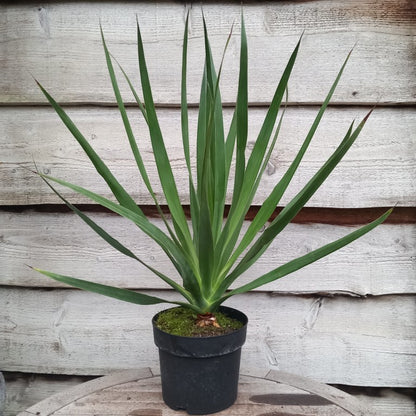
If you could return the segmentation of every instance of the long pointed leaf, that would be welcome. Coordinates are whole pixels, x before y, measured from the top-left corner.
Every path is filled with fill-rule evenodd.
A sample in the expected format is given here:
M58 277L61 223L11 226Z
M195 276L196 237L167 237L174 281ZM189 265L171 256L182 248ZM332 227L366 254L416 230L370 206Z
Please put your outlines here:
M212 168L214 176L213 189L213 200L214 200L212 216L213 241L217 241L222 227L224 215L224 211L227 191L228 180L228 175L226 171L226 147L224 131L223 112L221 97L219 86L222 72L225 55L230 42L233 30L232 26L225 45L220 65L218 72L218 76L213 78L213 83L215 80L215 91L213 100L214 106L211 123L215 125L214 132L214 139L212 143L212 152L214 156L212 162ZM212 59L211 64L213 69L212 73L215 75L214 64Z
M231 296L249 291L281 278L326 256L338 250L364 235L372 230L377 226L385 221L391 213L393 209L390 209L374 221L356 230L341 238L307 254L291 261L271 271L249 283L233 290L228 293L222 298L220 303Z
M170 210L177 235L185 249L192 257L195 264L197 263L197 257L194 248L184 212L179 197L171 166L163 139L155 109L147 68L139 24L137 23L137 30L138 52L140 74L142 85L143 95L148 118L149 129L153 151L160 180L165 197Z
M253 239L254 239L258 232L265 224L268 220L270 216L266 217L265 215L261 216L257 214L247 230L237 248L233 253L233 250L241 232L242 225L234 230L234 234L229 241L226 247L220 248L222 249L221 256L221 262L220 262L222 269L218 273L218 282L221 283L221 282L242 253ZM253 194L255 193L264 172L268 164L280 131L283 119L287 106L288 97L286 97L286 104L282 113L267 155L260 170L253 190ZM261 206L270 203L267 199Z
M248 161L243 183L240 192L240 198L232 204L226 224L221 235L219 244L225 248L234 238L236 230L241 229L247 210L250 205L255 192L253 188L256 183L257 176L261 167L275 123L291 72L295 62L300 45L301 39L300 39L290 57L276 90L258 137Z
M116 62L125 79L129 86L130 90L131 91L140 110L146 122L147 125L148 123L147 114L144 105L140 99L130 79L125 71L121 65L115 57L110 53L111 58Z
M202 169L199 169L200 175L200 209L198 245L201 272L204 276L203 280L206 292L210 294L212 285L215 280L218 260L214 252L214 243L217 239L220 232L223 220L225 200L227 188L226 173L225 145L222 108L219 85L225 55L232 33L232 28L225 45L217 77L214 66L205 19L204 20L205 61L207 112L205 119L206 127L205 146L202 158L198 161L202 163Z
M205 52L205 59L204 74L201 89L201 102L199 124L198 128L202 128L202 136L198 137L199 141L198 146L203 142L203 148L199 149L199 153L197 162L199 213L196 240L200 270L204 294L209 295L211 290L211 286L213 262L213 242L214 238L212 225L213 205L214 196L213 194L214 174L215 176L214 167L210 164L214 156L212 145L214 132L215 96L215 71L213 67L211 54L205 19L203 19Z
M236 141L237 119L236 115L236 111L234 111L232 119L230 124L229 129L226 140L225 151L225 157L226 169L225 171L226 175L225 179L227 184L228 182L233 154L235 146Z
M240 67L238 88L236 109L237 125L236 163L232 205L237 203L243 184L245 172L245 155L248 131L248 61L247 40L243 16L241 16L240 54Z
M107 47L102 28L101 29L101 34L106 60L107 66L117 103L122 119L131 149L137 165L138 169L148 191L152 198L163 221L169 232L171 237L177 245L179 245L173 232L167 221L158 201L155 193L153 189L144 164L141 154L137 145L129 119L123 102L115 73L111 59L111 56ZM129 85L145 118L146 122L148 122L146 112L135 91L126 73L118 64L128 82Z
M201 181L202 191L206 193L205 197L209 207L210 218L213 241L217 240L223 222L224 208L227 187L226 172L225 149L223 118L222 106L219 85L225 54L231 38L233 27L229 34L224 48L220 66L217 76L215 69L212 56L206 23L204 18L205 67L207 86L207 94L206 139L202 162L202 174Z
M184 254L165 233L152 223L145 217L141 216L130 210L84 188L56 178L47 175L39 174L41 176L49 180L71 189L80 194L85 196L104 207L128 219L137 225L144 233L150 237L162 248L174 265L184 280L187 289L191 291L193 295L199 296L199 278L198 269L194 269L191 259L184 257Z
M189 141L189 130L188 115L187 92L187 61L188 39L188 33L189 11L188 11L185 23L184 35L183 39L182 60L182 68L181 91L181 123L183 146L184 154L189 176L192 184L193 184L192 178L192 174L190 158Z
M185 160L188 172L189 182L190 203L191 215L194 236L197 233L197 224L199 221L199 202L196 193L192 170L190 157L189 134L188 108L187 99L187 62L188 40L189 12L188 11L185 23L182 54L182 68L181 91L181 122L182 138Z
M105 241L111 246L121 253L137 261L157 276L164 281L188 300L188 302L193 303L192 295L174 281L156 269L152 267L139 258L135 254L107 232L84 213L68 201L42 176L43 180L62 201L77 215L94 231Z
M98 173L101 175L108 185L116 198L120 203L122 205L136 212L143 214L135 202L131 197L119 183L103 161L100 158L70 118L62 108L44 88L38 81L36 81L39 87L54 109L63 122L81 146L93 164Z
M273 221L249 250L235 269L224 282L224 286L229 285L240 275L252 265L264 252L278 233L280 233L286 226L297 214L300 210L313 195L337 165L355 141L372 111L370 111L355 130L351 134L352 128L352 124L340 145L326 162L305 186L281 212Z
M279 203L283 195L290 183L305 153L308 148L326 109L332 97L351 54L351 51L347 56L318 113L298 153L288 169L273 190L263 203L242 239L238 247L233 254L233 256L230 260L231 265L242 254L268 220Z
M161 303L170 303L174 304L185 305L180 302L170 301L157 297L151 296L125 289L118 288L111 286L96 283L81 279L74 278L69 276L62 275L31 267L34 270L57 281L62 282L77 288L91 292L92 292L127 302L143 305L149 305Z

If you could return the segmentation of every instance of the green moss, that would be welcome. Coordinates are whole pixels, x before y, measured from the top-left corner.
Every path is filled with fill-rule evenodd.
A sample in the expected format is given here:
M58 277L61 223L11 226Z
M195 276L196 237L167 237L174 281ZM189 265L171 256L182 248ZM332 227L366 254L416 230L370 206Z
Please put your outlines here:
M156 323L157 327L163 331L173 335L184 336L198 337L223 335L234 331L242 327L243 323L235 319L229 317L223 313L219 312L215 313L215 316L220 326L220 328L209 326L200 327L196 325L197 313L188 308L178 307L162 311L159 315Z

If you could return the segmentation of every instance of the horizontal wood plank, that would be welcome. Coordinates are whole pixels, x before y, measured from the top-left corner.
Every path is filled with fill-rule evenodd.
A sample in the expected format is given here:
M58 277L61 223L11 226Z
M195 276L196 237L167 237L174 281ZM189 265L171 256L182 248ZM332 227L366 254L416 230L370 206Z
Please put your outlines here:
M361 207L416 206L416 169L414 132L416 128L416 114L412 108L390 109L378 108L373 113L357 141L329 178L306 205L312 207L356 208ZM0 168L0 205L12 205L62 203L39 178L25 168L34 169L34 160L42 172L70 181L109 197L109 189L92 165L76 141L51 109L6 107L0 109L0 125L5 133L0 137L0 151L3 159ZM140 204L153 204L139 175L117 110L105 108L84 108L70 108L68 112L85 136L121 182ZM355 107L351 108L329 108L282 203L287 203L307 182L331 154L342 139L352 120L363 118L368 110ZM317 113L317 108L300 107L287 110L277 145L265 174L254 203L261 204L276 184L295 156ZM182 201L188 203L188 182L181 141L180 111L171 109L164 109L158 112ZM130 114L138 142L156 193L163 202L146 126L142 119L132 110ZM255 141L266 112L262 109L254 109L250 112L249 140L252 145ZM191 149L193 154L197 120L197 110L191 110L190 115ZM88 203L87 199L63 188L62 193L74 203ZM227 108L224 121L228 125L233 111Z
M30 3L7 3L0 6L3 77L0 81L0 103L44 103L44 99L29 73L30 72L50 89L59 101L78 103L115 103L106 69L99 31L100 20L111 50L132 77L136 78L137 70L136 30L135 15L140 20L156 103L176 105L180 102L180 74L182 38L187 5L168 2L117 2L117 7L111 2L82 1L77 3L52 1L45 5ZM254 2L243 6L249 42L250 81L249 98L252 103L265 103L271 100L272 92L286 63L302 32L306 31L302 47L290 86L290 101L296 103L311 103L322 102L324 96L350 49L356 45L342 82L334 98L335 103L361 104L366 103L415 103L414 43L416 14L410 2L405 0L363 1L315 1L304 2ZM236 2L231 4L204 4L204 13L207 19L214 57L218 65L232 23L239 20L240 4ZM198 102L199 89L203 60L203 31L200 7L190 7L189 100L193 103ZM236 95L239 47L238 34L231 39L222 74L222 95L225 102L234 102ZM132 97L127 93L126 100L131 101Z
M5 373L7 391L6 406L4 412L4 416L14 416L18 413L40 401L45 399L56 393L61 392L81 383L88 381L90 377L70 376L42 375L19 373ZM341 386L336 387L346 390L350 394L357 398L369 407L373 408L378 416L416 416L416 410L414 406L413 393L410 389L364 388Z
M117 286L138 289L167 288L166 284L137 262L120 254L97 235L73 213L43 213L29 210L22 213L0 211L0 223L2 227L0 242L0 284L16 286L45 287L60 287L64 286L29 269L26 264L59 273ZM416 224L388 225L380 226L369 234L340 251L260 289L284 293L321 293L334 294L339 293L357 296L416 293L416 283L414 277L416 273ZM274 242L260 260L235 283L240 285L293 259L351 232L352 227L334 226L327 224L290 224L282 235ZM149 238L131 227L130 223L119 217L100 213L89 213L90 217L129 248L145 262L173 277L177 276L175 269L159 247ZM151 219L158 227L163 228L162 220Z
M413 296L390 296L367 299L336 298L279 296L261 293L253 293L233 298L227 304L244 310L249 318L248 340L243 350L243 366L262 368L269 367L306 376L322 382L358 385L409 387L416 387L416 348L415 329L416 304ZM138 308L134 305L75 290L40 290L3 288L0 298L0 328L3 335L0 341L2 370L63 374L98 375L120 369L157 366L157 351L153 344L150 321L153 314L161 308L155 306ZM164 296L171 296L170 292L164 292ZM161 292L150 292L162 296Z

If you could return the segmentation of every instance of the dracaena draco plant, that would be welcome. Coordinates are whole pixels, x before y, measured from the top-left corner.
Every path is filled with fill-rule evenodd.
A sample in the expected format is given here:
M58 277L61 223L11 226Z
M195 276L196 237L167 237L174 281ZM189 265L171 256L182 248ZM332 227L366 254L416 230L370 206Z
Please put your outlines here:
M212 313L231 296L244 293L281 278L340 249L373 229L389 216L391 209L374 221L341 238L278 267L239 287L237 279L259 259L274 239L293 219L335 168L360 134L371 112L356 126L352 122L335 151L291 201L270 221L310 144L348 61L348 55L315 118L295 158L263 203L246 231L242 231L244 222L276 143L284 112L287 86L299 49L300 39L290 57L275 91L263 123L251 151L248 148L248 61L246 33L242 17L238 90L235 110L229 128L224 130L222 104L219 85L222 63L217 73L214 67L205 20L204 25L205 60L200 97L196 141L196 169L191 162L190 139L188 124L187 91L186 75L187 71L188 18L185 23L182 56L181 97L181 122L184 159L189 179L190 213L189 222L184 211L159 123L152 94L139 24L137 24L138 61L143 98L142 102L128 76L108 50L102 29L101 34L109 75L130 146L140 175L168 231L163 231L148 219L132 197L126 191L63 109L38 82L40 88L51 105L90 159L98 173L105 179L117 202L103 197L80 186L37 172L63 201L74 212L104 240L121 253L136 260L182 296L183 300L173 301L130 290L105 285L37 269L41 273L51 278L78 288L137 304L171 303L190 308L201 315ZM182 281L166 275L152 265L146 263L67 200L51 184L56 183L80 194L94 202L129 220L159 245L173 264ZM160 183L169 212L169 218L164 214L150 181L141 152L138 146L120 93L115 67L119 67L147 124ZM228 192L232 194L231 203L226 198Z

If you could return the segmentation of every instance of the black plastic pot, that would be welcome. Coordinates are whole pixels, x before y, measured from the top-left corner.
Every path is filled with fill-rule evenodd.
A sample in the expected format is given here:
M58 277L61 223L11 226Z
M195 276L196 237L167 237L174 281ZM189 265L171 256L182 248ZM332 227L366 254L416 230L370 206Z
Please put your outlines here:
M169 407L175 410L185 410L190 414L206 414L218 412L231 406L235 401L237 397L240 362L241 348L245 341L248 320L245 314L235 309L220 306L220 311L244 323L243 327L229 334L210 337L184 337L169 334L160 330L155 324L158 314L152 319L155 343L159 349L160 365L162 384L162 393L164 401Z

